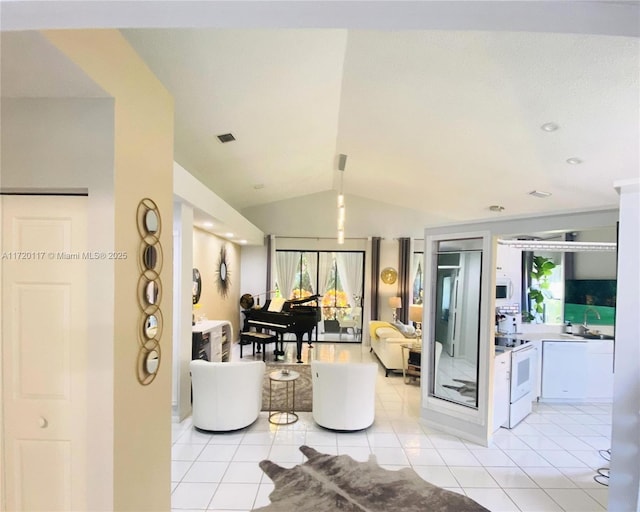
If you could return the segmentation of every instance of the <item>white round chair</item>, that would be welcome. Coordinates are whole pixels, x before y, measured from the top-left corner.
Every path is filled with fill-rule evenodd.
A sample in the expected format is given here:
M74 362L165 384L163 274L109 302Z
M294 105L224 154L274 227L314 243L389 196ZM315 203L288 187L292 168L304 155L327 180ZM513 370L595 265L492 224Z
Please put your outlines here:
M367 428L373 424L375 417L375 389L378 370L378 364L373 362L363 363L342 363L311 361L312 381L312 413L314 421L319 425L328 429L343 431L361 430Z
M190 364L193 394L192 421L195 428L210 431L227 431L241 429L251 424L258 418L262 403L263 382L266 366L263 361L233 362L211 362L200 360L192 360Z

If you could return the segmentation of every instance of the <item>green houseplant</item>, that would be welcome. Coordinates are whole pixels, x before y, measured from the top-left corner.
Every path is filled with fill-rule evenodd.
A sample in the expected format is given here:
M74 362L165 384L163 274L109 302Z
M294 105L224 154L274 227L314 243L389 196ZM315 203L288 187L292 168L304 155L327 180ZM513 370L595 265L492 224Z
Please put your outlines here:
M531 279L531 285L528 292L530 301L531 309L528 313L525 320L543 322L544 302L549 295L549 291L550 286L549 279L552 273L553 269L557 266L552 259L541 256L533 255L532 269L530 273Z

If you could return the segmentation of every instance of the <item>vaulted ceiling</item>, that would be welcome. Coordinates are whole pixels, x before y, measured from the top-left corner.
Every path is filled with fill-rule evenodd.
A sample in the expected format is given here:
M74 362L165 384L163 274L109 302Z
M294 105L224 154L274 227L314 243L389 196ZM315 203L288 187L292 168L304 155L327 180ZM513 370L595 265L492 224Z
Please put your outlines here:
M346 196L358 196L357 201L413 210L422 217L423 224L464 221L494 217L490 205L504 206L504 216L611 208L618 204L613 181L638 177L640 166L640 38L611 19L606 30L589 29L597 23L574 16L576 29L525 30L518 15L509 20L508 2L504 2L505 18L497 31L465 20L461 9L458 24L398 27L380 22L374 27L348 22L300 28L297 22L234 27L232 22L213 26L180 20L157 29L130 19L121 32L175 98L175 160L240 212L255 212L277 201L295 201L304 205L304 197L324 193L333 197L340 184L338 154L348 155L343 186ZM638 13L634 2L613 2L606 8ZM222 144L216 136L232 132L236 141ZM529 195L533 190L552 194L544 199ZM587 14L586 3L567 2Z

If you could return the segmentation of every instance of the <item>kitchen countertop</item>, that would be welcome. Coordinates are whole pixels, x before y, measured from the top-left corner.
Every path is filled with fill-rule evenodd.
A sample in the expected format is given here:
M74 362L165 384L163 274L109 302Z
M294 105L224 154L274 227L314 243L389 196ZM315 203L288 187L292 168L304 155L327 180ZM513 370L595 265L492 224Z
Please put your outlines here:
M527 333L506 334L496 333L496 336L507 337L531 341L567 341L578 342L601 341L605 340L598 338L593 339L580 337L582 336L563 333L553 332L533 332ZM614 340L608 339L609 342Z

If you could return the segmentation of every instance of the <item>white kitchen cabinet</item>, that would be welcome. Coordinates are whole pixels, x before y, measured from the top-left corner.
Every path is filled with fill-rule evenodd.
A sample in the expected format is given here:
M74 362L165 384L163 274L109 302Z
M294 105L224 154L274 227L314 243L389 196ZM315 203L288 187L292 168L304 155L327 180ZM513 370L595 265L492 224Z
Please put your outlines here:
M612 401L613 393L613 341L610 340L594 341L587 342L587 368L586 401Z
M542 383L541 396L543 400L582 402L610 402L613 397L613 340L565 341L552 341L544 340L542 356Z
M507 423L509 417L510 393L511 351L506 351L495 355L494 371L493 418L493 431L498 430L503 424Z
M542 379L542 399L580 401L585 399L587 390L587 359L588 343L578 341L574 342L566 341L543 341Z

